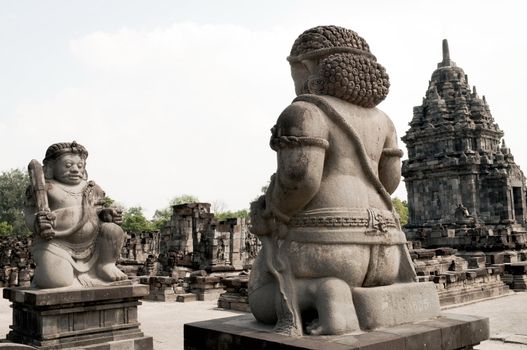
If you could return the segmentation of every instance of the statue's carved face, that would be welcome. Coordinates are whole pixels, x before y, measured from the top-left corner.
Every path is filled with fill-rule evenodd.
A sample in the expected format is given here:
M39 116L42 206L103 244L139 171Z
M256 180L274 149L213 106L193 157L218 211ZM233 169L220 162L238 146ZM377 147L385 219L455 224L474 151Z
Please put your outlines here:
M302 63L300 62L296 62L291 64L291 75L294 82L296 96L302 94L303 87L307 81L310 74L307 67Z
M296 95L300 95L306 92L305 87L309 79L317 75L319 71L318 62L313 60L307 60L307 59L299 62L295 62L291 63L291 75L294 82Z
M54 179L62 183L70 185L75 185L80 184L84 177L85 173L85 160L78 154L65 154L54 161L53 168L53 175Z

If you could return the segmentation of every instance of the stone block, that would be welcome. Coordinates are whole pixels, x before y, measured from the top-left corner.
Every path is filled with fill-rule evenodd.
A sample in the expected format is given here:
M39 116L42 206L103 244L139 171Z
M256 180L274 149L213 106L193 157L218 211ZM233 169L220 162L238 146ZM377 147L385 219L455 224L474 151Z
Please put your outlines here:
M179 302L187 302L196 301L198 300L198 296L196 294L192 293L185 293L183 294L178 294L177 297L176 301Z
M524 262L520 262L508 264L505 265L505 270L509 273L515 275L526 275L527 273L527 261L522 261Z
M513 275L513 279L512 288L517 291L525 291L527 288L527 275Z
M355 307L361 329L372 329L380 327L386 327L404 323L413 322L438 316L440 312L439 300L434 283L428 282L416 283L396 284L388 286L365 288L354 288L352 294Z
M140 305L139 299L147 294L149 287L145 285L93 287L81 289L61 290L4 289L4 297L12 302L13 314L13 323L7 339L13 342L27 344L42 349L63 349L79 347L86 348L128 349L138 350L143 349L148 350L153 348L152 338L146 336L141 332L137 318L137 306ZM112 343L112 347L105 347Z
M250 312L250 307L248 303L234 302L230 302L230 309L238 311L246 312Z
M223 290L221 289L215 289L213 290L205 290L207 291L197 293L197 297L199 301L205 301L218 300L219 297L222 292L223 294Z

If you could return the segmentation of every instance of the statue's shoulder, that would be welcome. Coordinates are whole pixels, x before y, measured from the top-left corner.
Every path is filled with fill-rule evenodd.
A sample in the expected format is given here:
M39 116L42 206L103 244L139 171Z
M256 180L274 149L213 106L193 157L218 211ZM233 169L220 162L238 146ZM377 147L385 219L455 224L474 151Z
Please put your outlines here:
M311 103L303 101L294 101L282 112L278 119L276 127L277 129L278 135L297 136L310 136L325 137L327 134L327 124L323 112L315 105Z
M92 180L88 181L87 180L86 187L94 198L98 199L96 200L104 198L106 196L105 192L102 188L101 186L100 186Z
M379 128L379 132L384 134L386 137L390 137L396 133L395 125L389 116L385 112L380 109L373 107L373 108L367 108L369 115L373 118L372 122L376 124ZM362 108L364 107L359 107Z
M86 186L92 187L95 191L100 191L104 192L102 188L94 181L92 180L90 180L86 182Z

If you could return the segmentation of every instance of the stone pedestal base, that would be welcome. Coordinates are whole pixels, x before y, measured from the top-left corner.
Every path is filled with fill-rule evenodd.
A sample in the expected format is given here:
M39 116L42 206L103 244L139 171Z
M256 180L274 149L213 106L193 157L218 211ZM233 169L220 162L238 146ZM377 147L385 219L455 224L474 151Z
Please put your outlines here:
M70 349L75 348L104 350L119 349L149 350L153 349L153 342L152 337L147 337L141 332L137 318L137 306L140 305L139 299L149 293L148 286L140 285L129 285L125 286L112 286L67 290L50 289L42 290L8 288L4 289L4 297L12 302L13 314L13 323L7 339L12 342L30 345L40 349Z
M470 349L489 337L489 327L488 318L451 314L442 314L441 316L432 318L428 320L391 327L380 328L370 332L358 332L344 335L332 336L306 336L299 338L294 338L281 335L272 332L272 327L263 325L257 322L252 315L245 315L188 324L184 324L184 350L214 350L227 349L231 350L252 349L278 349L283 350L298 349L367 350L389 349L394 350L439 350Z

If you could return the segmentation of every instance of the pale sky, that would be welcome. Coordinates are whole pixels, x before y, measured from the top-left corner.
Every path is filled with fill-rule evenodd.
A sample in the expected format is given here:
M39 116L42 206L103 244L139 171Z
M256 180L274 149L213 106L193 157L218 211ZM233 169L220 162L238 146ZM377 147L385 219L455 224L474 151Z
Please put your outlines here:
M224 209L246 209L276 168L275 154L268 146L270 131L280 113L295 96L286 57L295 38L303 31L314 26L332 24L353 29L367 40L373 53L391 76L389 97L378 106L394 120L399 136L406 134L413 107L420 104L433 71L441 60L441 40L449 39L451 57L468 75L470 84L477 86L478 94L486 96L494 118L504 132L506 141L521 168L527 171L527 154L524 150L527 126L523 103L527 98L527 26L525 1L374 1L132 1L128 0L52 1L0 0L0 172L14 168L25 168L31 159L42 160L47 147L53 143L75 140L85 146L90 153L87 164L90 177L102 186L109 196L128 207L141 205L149 217L177 195L191 194L206 202L223 203ZM395 194L406 199L405 185L402 181Z

